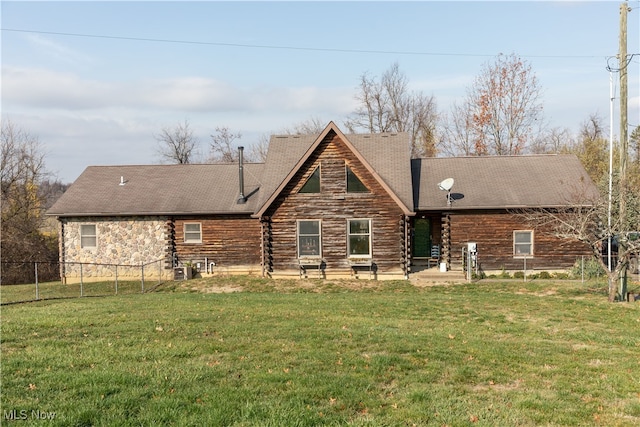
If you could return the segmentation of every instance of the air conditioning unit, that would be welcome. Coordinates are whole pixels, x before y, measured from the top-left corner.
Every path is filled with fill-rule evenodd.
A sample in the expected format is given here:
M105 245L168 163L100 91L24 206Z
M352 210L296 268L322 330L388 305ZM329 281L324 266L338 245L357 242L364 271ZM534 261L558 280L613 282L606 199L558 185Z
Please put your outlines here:
M193 275L193 270L191 266L182 266L180 267L175 267L174 270L174 280L185 280L192 279Z

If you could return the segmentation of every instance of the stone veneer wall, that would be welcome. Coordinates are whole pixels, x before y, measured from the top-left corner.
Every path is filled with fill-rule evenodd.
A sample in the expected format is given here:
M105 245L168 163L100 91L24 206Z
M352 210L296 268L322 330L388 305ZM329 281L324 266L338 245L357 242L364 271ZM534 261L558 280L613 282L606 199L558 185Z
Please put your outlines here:
M65 263L63 267L63 277L67 280L80 279L80 264L73 263L87 263L82 265L82 279L99 280L113 278L116 273L115 264L119 264L117 273L119 278L138 278L142 275L140 265L145 264L145 278L157 278L161 275L168 274L164 268L166 245L166 217L129 217L125 218L111 217L87 217L87 218L62 219L63 237L61 258ZM81 224L96 224L96 248L81 248L80 239L80 228Z

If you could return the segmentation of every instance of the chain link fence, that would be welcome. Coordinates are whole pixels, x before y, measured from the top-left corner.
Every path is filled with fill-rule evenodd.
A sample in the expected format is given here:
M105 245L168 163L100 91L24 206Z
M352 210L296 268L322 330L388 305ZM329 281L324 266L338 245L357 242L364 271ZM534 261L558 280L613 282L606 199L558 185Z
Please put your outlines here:
M115 264L81 263L76 262L64 263L61 268L60 262L42 261L22 261L18 262L2 261L0 273L0 301L1 305L23 302L51 299L101 296L138 293L143 293L153 289L169 278L171 270L164 270L164 260L158 260L147 263L134 265L128 264Z

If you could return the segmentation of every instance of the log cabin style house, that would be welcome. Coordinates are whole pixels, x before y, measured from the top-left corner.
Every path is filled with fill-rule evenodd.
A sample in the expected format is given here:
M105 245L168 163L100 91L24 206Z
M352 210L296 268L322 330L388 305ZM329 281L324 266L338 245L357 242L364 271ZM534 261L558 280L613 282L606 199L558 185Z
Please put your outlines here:
M567 207L578 186L596 195L596 189L576 156L550 155L410 159L409 135L401 133L344 135L332 121L319 135L294 135L272 136L265 163L243 163L241 149L238 164L203 164L88 167L47 213L59 219L61 275L64 281L75 281L81 273L85 280L113 277L113 265L142 265L155 262L162 263L157 275L173 276L175 268L189 266L202 276L220 274L252 274L273 277L321 277L408 278L418 266L460 270L472 252L474 265L484 270L521 270L523 258L530 269L561 270L570 268L579 256L592 254L587 246L553 237L547 230L533 230L514 209Z

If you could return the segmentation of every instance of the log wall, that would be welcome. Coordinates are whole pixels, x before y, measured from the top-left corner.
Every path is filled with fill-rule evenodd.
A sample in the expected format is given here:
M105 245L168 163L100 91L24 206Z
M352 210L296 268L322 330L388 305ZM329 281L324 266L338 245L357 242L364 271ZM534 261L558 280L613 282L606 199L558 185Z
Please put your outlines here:
M260 221L247 215L226 215L213 218L200 216L173 218L171 227L174 235L173 240L174 249L180 262L195 261L203 261L205 257L211 262L215 262L217 266L223 267L228 266L245 266L250 265L259 266L261 261L260 242ZM184 243L184 227L184 223L201 223L202 243Z
M476 242L478 246L478 258L480 266L483 270L522 270L524 266L524 259L514 257L513 250L513 231L534 229L519 217L504 211L479 211L466 213L450 212L450 236L451 264L460 266L462 262L462 248L466 246L468 242ZM586 244L560 239L552 235L549 229L535 229L533 233L534 252L533 257L526 260L527 269L545 270L568 269L582 256L591 256L590 248Z
M296 233L297 220L321 220L322 257L325 262L325 270L328 275L334 271L350 270L347 254L347 219L371 219L372 247L372 257L378 272L402 272L402 263L406 251L404 243L405 234L402 210L391 197L360 162L350 149L334 134L330 133L284 189L264 215L270 220L268 228L270 235L264 240L269 242L269 247L265 248L265 258L269 259L268 270L272 271L298 269ZM366 193L346 193L346 164L350 167L370 192ZM320 167L321 183L320 193L297 193L318 165Z

